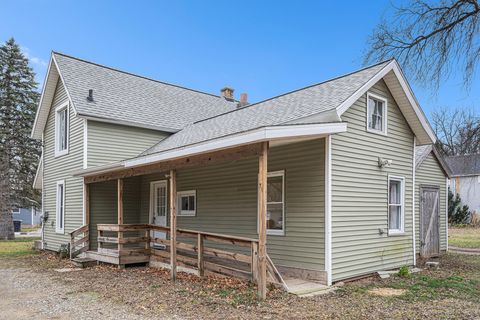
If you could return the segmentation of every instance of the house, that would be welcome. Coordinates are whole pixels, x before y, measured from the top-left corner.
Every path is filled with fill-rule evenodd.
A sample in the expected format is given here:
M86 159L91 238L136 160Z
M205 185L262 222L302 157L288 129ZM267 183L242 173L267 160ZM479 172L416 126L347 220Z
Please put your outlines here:
M426 257L436 256L448 250L448 191L449 177L451 177L451 171L444 158L434 145L425 145L416 147L415 182L415 194L418 198L416 201L416 212L417 212L415 224L416 240L416 250L421 256Z
M480 154L471 154L473 155L450 156L445 159L452 171L451 189L454 194L458 194L462 200L462 204L467 205L471 211L477 214L480 214Z
M287 278L302 278L326 284L416 263L418 236L418 197L416 193L416 146L434 144L436 138L397 62L389 60L336 78L249 105L244 94L239 102L233 98L233 89L227 87L217 96L146 78L54 52L51 58L33 130L32 137L43 140L43 154L34 187L43 189L43 210L49 216L44 226L44 249L59 250L60 245L70 243L72 256L82 253L89 258L120 265L142 262L170 267L173 279L178 267L196 266L198 275L213 272L244 277L257 282L260 298L265 296L266 281L278 282L285 286ZM445 205L437 208L439 219L445 216ZM439 170L431 173L445 181L445 174ZM446 242L446 226L439 231ZM221 264L221 259L230 259L234 264Z
M41 212L35 209L35 207L30 207L32 208L14 208L12 211L13 220L16 221L21 221L22 228L23 227L27 227L36 226L41 224L41 218L40 220Z

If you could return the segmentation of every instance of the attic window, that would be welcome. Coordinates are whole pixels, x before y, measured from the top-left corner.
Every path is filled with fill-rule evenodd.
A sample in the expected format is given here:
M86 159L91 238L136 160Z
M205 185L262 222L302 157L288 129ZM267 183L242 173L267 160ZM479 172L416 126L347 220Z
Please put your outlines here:
M376 133L385 134L387 133L387 100L379 96L374 95L368 92L367 97L367 131Z
M63 104L56 109L55 116L55 157L60 156L68 153L68 149L69 137L68 139L69 131L69 121L68 102Z

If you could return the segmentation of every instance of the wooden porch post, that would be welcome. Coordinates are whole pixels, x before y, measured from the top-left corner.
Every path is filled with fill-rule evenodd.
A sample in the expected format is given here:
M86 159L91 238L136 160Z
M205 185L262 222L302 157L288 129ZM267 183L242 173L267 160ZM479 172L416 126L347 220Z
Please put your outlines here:
M117 179L117 224L119 225L123 224L123 179ZM119 240L123 238L123 231L118 231L118 241L119 239L118 246L118 252L120 256L120 253L123 248L123 244L121 244L121 240Z
M268 142L264 142L262 145L261 152L259 158L258 187L258 210L259 232L258 257L257 285L258 289L257 295L259 300L264 300L266 297L266 277L267 279L266 270L266 222L267 200L267 174L268 170L267 166L268 158Z
M123 179L117 179L117 224L123 224Z
M84 186L85 190L84 194L85 212L85 225L89 225L90 221L90 189L89 184L86 184L85 182Z
M170 170L170 202L170 252L171 274L171 278L174 282L176 279L176 231L176 197L177 199L176 192L176 170Z
M86 234L87 238L88 236L88 241L86 245L88 248L89 251L90 247L90 240L89 242L90 236L90 226L89 228L90 220L90 189L89 184L85 184L84 182L84 195L85 215L85 225L89 226L88 227Z

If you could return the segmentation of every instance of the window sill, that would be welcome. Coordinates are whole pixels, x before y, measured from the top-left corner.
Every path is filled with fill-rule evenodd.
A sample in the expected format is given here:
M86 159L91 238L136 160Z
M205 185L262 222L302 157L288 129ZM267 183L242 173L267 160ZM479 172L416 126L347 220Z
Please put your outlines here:
M282 230L267 230L267 235L281 236L285 236L285 232Z
M369 128L367 128L367 132L376 134L384 136L387 136L387 132L385 131L381 131Z
M67 150L57 151L55 153L55 158L65 155L67 155L69 153L68 148Z
M64 236L64 233L65 235L64 230L55 230L55 233L59 234L63 234Z
M183 213L180 212L176 215L179 217L194 217L196 216L196 212L190 213L185 212Z
M388 231L388 236L403 236L407 235L405 231Z

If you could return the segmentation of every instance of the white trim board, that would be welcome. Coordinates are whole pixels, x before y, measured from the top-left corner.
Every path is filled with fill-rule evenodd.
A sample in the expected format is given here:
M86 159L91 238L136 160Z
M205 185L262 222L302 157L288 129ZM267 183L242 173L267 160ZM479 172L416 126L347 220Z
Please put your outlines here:
M293 125L264 127L241 133L223 137L188 146L159 153L131 159L125 161L125 167L134 167L162 161L214 151L218 151L228 148L255 143L273 140L289 138L297 138L311 136L316 136L320 137L328 134L344 132L347 130L347 123L325 123L323 124Z
M83 121L83 169L89 168L88 167L88 121L89 120L85 119Z
M367 119L366 120L366 131L370 133L378 134L386 136L388 135L388 99L385 97L367 91L366 104L366 111L367 109L366 115ZM369 127L369 120L370 122L369 115L369 109L370 111L369 100L371 98L380 101L383 103L383 109L382 126L382 130L380 130L374 129Z
M416 194L416 138L414 135L413 139L413 143L412 172L412 182L413 186L412 199L412 231L413 239L412 237L413 247L413 265L416 266L416 217L415 213L416 207L416 200L415 196Z
M52 52L43 86L40 100L36 114L34 124L32 128L31 137L35 139L40 139L43 132L47 123L48 116L51 108L54 97L56 86L59 79L60 79L67 95L68 99L72 106L73 111L75 116L77 115L77 112L70 94L64 80L54 56L54 53Z
M54 143L55 151L54 149L55 158L65 155L69 154L70 144L70 102L67 100L54 109L54 113L55 121L54 130L55 134L54 135ZM59 123L59 112L64 110L66 111L66 133L65 131L66 137L66 149L62 150L58 150L59 148L59 132L60 128Z
M393 71L407 99L429 140L421 139L420 144L436 143L436 137L426 117L420 107L398 64L395 60L392 60L366 83L340 105L336 108L339 118L345 112L363 95L375 84L386 76L389 72ZM417 137L421 136L418 131L414 133Z
M331 154L332 156L331 147L331 135L328 135L325 139L325 174L324 172L325 178L325 269L327 273L327 284L329 287L332 283L332 214L331 210L332 206L332 195L331 191L332 187L332 163Z

